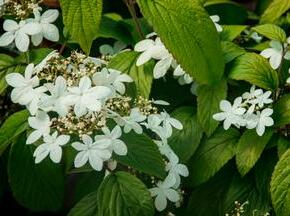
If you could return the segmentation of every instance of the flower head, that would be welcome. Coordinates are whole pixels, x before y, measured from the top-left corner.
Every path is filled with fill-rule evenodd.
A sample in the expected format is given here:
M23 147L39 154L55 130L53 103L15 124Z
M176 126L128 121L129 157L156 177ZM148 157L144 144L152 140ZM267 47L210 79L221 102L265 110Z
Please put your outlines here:
M273 110L269 108L267 108L257 114L257 123L256 130L258 135L261 136L263 135L265 131L265 127L273 126L274 124L274 122L271 116L273 114Z

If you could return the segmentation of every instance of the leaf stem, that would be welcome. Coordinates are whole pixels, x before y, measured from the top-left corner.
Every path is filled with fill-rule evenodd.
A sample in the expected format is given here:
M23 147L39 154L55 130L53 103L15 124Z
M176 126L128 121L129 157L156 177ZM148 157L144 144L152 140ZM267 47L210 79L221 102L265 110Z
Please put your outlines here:
M145 38L144 34L143 34L141 26L139 21L137 15L134 4L133 0L123 0L126 5L127 6L130 13L133 19L134 24L138 33L140 38L143 39Z
M26 62L28 65L30 63L30 59L29 52L30 51L25 52L25 56Z

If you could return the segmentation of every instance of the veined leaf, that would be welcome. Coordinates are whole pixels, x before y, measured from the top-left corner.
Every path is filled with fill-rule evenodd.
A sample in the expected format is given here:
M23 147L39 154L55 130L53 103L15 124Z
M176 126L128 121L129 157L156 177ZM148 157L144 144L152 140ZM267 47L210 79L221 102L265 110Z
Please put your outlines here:
M152 199L149 191L146 187L140 180L126 172L119 172L107 176L101 185L98 191L98 197L97 201L98 205L98 216L125 216L129 215L148 216L154 216L154 209Z
M189 163L190 178L190 182L195 186L205 182L223 167L230 159L234 157L236 145L241 134L235 129L230 129L226 131L222 128L219 128L212 136L204 140L199 147Z
M224 62L217 32L212 21L204 9L198 1L186 0L177 1L175 0L137 0L138 3L144 16L151 22L155 30L161 38L164 43L173 55L176 60L182 65L183 69L201 83L206 84L216 84L221 80L224 70Z
M224 25L222 26L223 30L221 33L221 39L227 41L232 41L240 35L247 27L248 26L242 25Z
M290 8L290 1L286 0L273 0L272 2L265 11L262 15L261 20L260 18L260 23L272 23L275 21L284 13Z
M97 202L98 192L96 191L93 192L87 195L78 202L70 211L68 215L69 216L98 216L97 206Z
M272 40L276 40L282 42L283 44L286 40L286 34L284 30L278 26L273 24L263 24L265 25L260 25L253 28L252 29L258 33Z
M246 51L242 48L236 44L232 42L228 41L222 41L221 43L224 56L226 63L228 63L232 61L238 57L246 53Z
M260 157L263 151L267 144L270 140L273 134L273 130L266 130L265 134L262 135L264 136L258 136L255 130L247 130L241 137L238 143L237 148L236 161L238 169L242 176L246 175L253 167L256 163Z
M60 0L62 10L63 14L63 19L65 26L68 30L73 40L78 42L83 50L89 55L93 40L97 37L102 13L102 0Z
M231 69L229 76L229 78L237 80L243 80L248 82L259 87L269 90L276 90L279 85L279 81L278 76L276 71L272 69L269 63L265 58L260 55L253 53L246 53L235 60L234 64Z

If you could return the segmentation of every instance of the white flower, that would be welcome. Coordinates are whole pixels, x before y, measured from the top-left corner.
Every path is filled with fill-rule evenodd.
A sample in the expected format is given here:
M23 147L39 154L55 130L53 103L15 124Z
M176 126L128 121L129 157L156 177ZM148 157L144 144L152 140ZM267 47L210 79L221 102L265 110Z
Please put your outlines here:
M142 123L140 123L146 127L146 128L151 130L151 131L156 133L161 139L165 144L167 141L168 136L167 135L167 130L159 124L163 123L162 122L162 116L158 114L150 114L147 119L147 124L146 122Z
M69 110L69 104L67 100L68 91L67 90L66 80L61 76L60 76L56 78L55 85L51 84L53 83L48 83L46 86L51 94L50 96L47 95L42 98L41 101L40 105L52 110L58 113L62 117L66 116Z
M257 95L256 98L249 101L250 104L256 104L261 108L263 108L265 104L269 104L273 102L274 101L270 98L269 98L271 95L272 94L271 91L268 91L260 95Z
M221 25L217 23L220 21L220 17L217 15L212 15L214 16L210 16L211 20L213 21L218 32L222 32L222 30L223 30Z
M170 156L173 154L175 154L171 148L168 144L158 140L154 140L154 141L157 145L161 154L167 157L168 159L172 157Z
M222 100L220 103L220 109L224 112L218 113L213 115L213 118L218 121L224 121L223 126L225 130L228 130L232 124L238 127L240 126L244 126L246 123L242 116L245 113L246 109L241 107L242 97L237 97L239 98L236 98L233 105L228 101L226 100Z
M76 156L75 161L74 159L74 164L76 168L82 167L84 165L89 161L89 163L93 169L98 170L96 171L101 171L103 167L103 162L111 158L111 153L108 149L109 145L110 147L110 142L105 142L102 140L93 142L92 138L91 137L87 135L83 135L82 138L83 143L77 142L73 143L72 146L79 152Z
M6 78L7 83L14 88L11 93L11 98L14 103L19 103L19 104L27 106L28 109L33 116L36 112L37 112L38 108L39 99L43 96L47 89L43 86L36 88L39 84L39 80L37 76L33 76L34 68L34 64L29 64L31 65L28 65L25 71L25 75L23 77L21 74L17 73L12 73L7 75Z
M113 46L109 45L110 44L105 44L100 46L99 50L102 55L110 55L112 56L120 52L124 49L125 49L127 45L120 41L116 41Z
M253 85L250 90L250 92L245 92L242 96L242 98L247 100L248 101L259 96L263 94L263 90L261 89L257 89L256 90L255 85Z
M160 79L158 78L164 77L170 68L174 60L172 56L170 55L169 55L165 58L164 58L157 62L155 66L154 67L153 71L153 75L155 79Z
M62 146L68 143L70 139L70 136L66 135L60 135L59 137L57 132L55 132L51 135L48 135L44 137L44 143L38 146L34 152L33 156L35 157L35 163L39 163L49 155L50 159L55 163L59 163L61 159L62 155L62 150L61 146Z
M162 211L166 208L167 204L167 199L171 201L172 202L178 202L180 199L181 198L179 193L175 190L171 188L175 185L175 177L171 174L169 174L163 182L159 181L156 186L156 187L150 189L151 195L151 196L155 197L156 195L155 201L154 203L156 208L158 211Z
M177 128L175 129L182 130L183 128L183 126L180 121L176 119L171 117L166 111L162 111L160 116L162 123L163 121L163 126L166 132L167 138L171 136L172 134L172 127Z
M38 34L41 30L40 26L38 24L32 23L26 23L26 21L20 21L19 24L16 21L12 20L5 20L3 25L3 29L7 32L0 37L0 47L8 46L10 44L15 40L15 44L19 51L24 52L28 51L29 46L30 42L29 35L33 35Z
M138 134L142 134L143 130L140 124L139 123L144 121L146 118L146 116L141 113L138 108L133 108L131 111L129 116L123 117L116 122L121 126L124 126L124 132L127 133L128 133L132 130L133 130Z
M179 164L179 159L174 153L172 154L171 154L169 159L169 163L167 163L166 167L166 171L167 171L175 177L175 181L176 181L173 187L174 188L178 188L180 186L181 180L180 176L187 177L189 174L188 168L183 164Z
M257 122L256 131L259 136L261 136L263 135L265 131L265 127L273 126L274 125L274 121L273 120L270 116L273 114L273 110L269 108L267 108L261 111L258 111L257 114Z
M30 19L31 23L34 23L39 25L41 29L41 31L37 34L32 35L32 42L34 46L38 46L43 41L43 37L44 38L50 41L57 42L59 39L59 31L57 27L51 23L55 22L59 15L59 14L58 10L53 10L51 9L46 11L41 15L39 10L34 10L34 13L35 19Z
M89 77L86 76L81 78L80 82L78 87L69 87L68 90L72 94L68 96L68 102L69 100L73 106L74 104L74 111L77 117L83 116L84 115L89 111L95 111L97 112L101 110L102 106L102 100L106 99L111 93L111 90L107 87L103 86L99 86L91 87L91 81Z
M271 41L270 44L271 48L268 48L263 51L259 54L266 58L269 58L270 64L273 69L278 69L282 61L283 56L284 48L282 43L278 41ZM290 53L289 51L285 54L284 58L288 60L290 60Z
M159 37L158 36L155 40L155 41L151 39L147 39L143 40L136 44L134 50L138 52L142 52L142 53L137 60L136 65L139 66L140 66L152 59L159 60L163 59L169 56L171 56Z
M124 83L129 82L133 82L132 78L126 74L122 74L120 71L112 69L103 68L101 71L94 74L92 79L95 85L98 86L105 86L109 87L114 91L116 91L120 93L120 94L124 94L125 92L125 87Z
M48 114L43 111L39 111L36 115L35 117L29 117L28 120L29 126L34 129L35 129L28 137L26 141L26 144L31 144L35 142L42 137L43 137L47 136L50 132L50 127L52 123L49 118Z
M109 142L111 151L115 152L117 155L121 155L122 156L127 154L127 147L125 143L121 140L119 138L121 137L122 133L120 126L116 125L112 131L111 131L106 127L102 128L102 133L103 131L104 135L96 135L95 138L96 141L102 141Z

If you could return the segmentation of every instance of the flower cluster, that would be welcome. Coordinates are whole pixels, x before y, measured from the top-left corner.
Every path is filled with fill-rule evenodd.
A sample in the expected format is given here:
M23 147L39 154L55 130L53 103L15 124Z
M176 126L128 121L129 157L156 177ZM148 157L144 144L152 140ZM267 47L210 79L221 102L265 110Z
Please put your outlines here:
M155 188L151 188L152 196L157 196L155 203L157 209L161 211L166 207L167 199L173 202L181 202L181 193L177 191L180 186L180 176L188 176L187 166L179 163L179 159L166 142L172 134L174 128L180 130L184 128L178 120L171 117L165 110L159 111L159 106L169 104L164 101L146 99L140 96L136 99L126 96L126 84L133 81L131 77L116 70L107 68L107 62L97 58L88 57L74 51L68 59L63 57L58 53L53 51L38 65L31 64L27 66L24 76L19 73L11 73L6 76L7 83L14 88L11 94L12 102L26 106L31 115L28 120L31 130L25 143L37 145L34 155L36 164L48 157L57 164L61 161L64 146L71 145L77 152L74 162L74 167L79 168L89 163L93 170L101 171L106 163L108 168L112 161L112 154L125 156L128 151L126 143L122 139L122 134L132 132L139 134L150 131L149 135L156 141L161 153L165 158L168 175L164 181L158 181Z
M227 100L222 100L220 103L220 108L222 112L213 115L213 118L218 121L224 121L223 124L224 129L228 130L232 124L233 125L239 128L241 127L245 127L248 129L252 129L256 128L256 131L259 136L263 135L265 131L265 127L273 126L274 122L271 116L273 114L273 110L270 108L264 106L270 104L274 101L270 97L272 92L268 91L264 92L262 89L256 89L254 85L249 92L245 92L242 96L235 99L233 105Z
M270 47L272 48L268 48L262 51L261 54L264 57L268 59L272 68L276 70L277 69L279 68L282 62L283 58L287 60L290 60L290 51L288 51L288 46L290 43L290 36L287 40L287 43L282 44L282 43L278 41L274 41L274 40L270 42Z
M6 32L0 37L0 47L5 47L15 42L15 45L19 51L24 52L28 51L30 43L30 39L34 46L40 45L44 38L50 41L57 42L59 39L59 31L57 27L51 23L55 22L59 15L58 10L51 9L46 11L41 15L40 11L43 10L39 7L33 9L34 18L30 18L24 19L18 22L17 21L8 19L3 22L3 28Z

